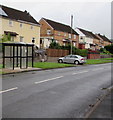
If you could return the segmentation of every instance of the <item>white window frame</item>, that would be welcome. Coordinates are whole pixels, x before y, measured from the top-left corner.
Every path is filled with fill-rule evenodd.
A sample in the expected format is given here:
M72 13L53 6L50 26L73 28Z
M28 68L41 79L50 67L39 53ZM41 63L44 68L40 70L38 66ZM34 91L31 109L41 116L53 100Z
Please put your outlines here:
M9 26L12 27L13 25L13 21L11 20L9 20Z
M20 42L24 42L24 37L22 36L20 36Z
M74 48L76 46L76 42L74 42L73 44Z
M76 39L76 35L74 35L74 39Z
M60 32L58 32L59 37L60 36Z
M64 33L64 36L66 36L66 33Z
M69 38L71 38L71 34L69 34Z
M64 41L63 45L66 46L66 43Z
M47 35L51 35L51 30L49 28L47 31Z

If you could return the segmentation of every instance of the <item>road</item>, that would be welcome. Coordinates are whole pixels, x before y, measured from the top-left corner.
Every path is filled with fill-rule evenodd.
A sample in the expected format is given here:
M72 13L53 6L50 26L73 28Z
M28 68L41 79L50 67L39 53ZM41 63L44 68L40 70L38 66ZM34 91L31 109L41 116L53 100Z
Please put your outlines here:
M3 108L2 110L3 118L83 118L85 113L87 113L87 112L89 108L105 91L106 90L101 88L106 88L110 86L111 84L111 62L106 64L91 65L74 67L55 69L40 71L36 71L9 75L5 75L3 76L2 87L3 87L1 92L0 90L0 94L2 94L2 102Z

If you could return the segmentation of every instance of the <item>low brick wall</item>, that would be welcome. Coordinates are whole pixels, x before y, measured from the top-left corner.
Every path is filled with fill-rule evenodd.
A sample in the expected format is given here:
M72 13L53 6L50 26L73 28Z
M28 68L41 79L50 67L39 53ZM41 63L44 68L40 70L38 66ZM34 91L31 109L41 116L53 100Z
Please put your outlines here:
M100 52L91 50L89 50L87 57L87 59L100 59Z
M100 55L100 58L109 58L113 57L113 55Z
M69 51L68 50L56 49L47 49L46 52L48 57L60 57L65 56L69 54Z
M99 59L100 58L100 54L88 54L87 59Z

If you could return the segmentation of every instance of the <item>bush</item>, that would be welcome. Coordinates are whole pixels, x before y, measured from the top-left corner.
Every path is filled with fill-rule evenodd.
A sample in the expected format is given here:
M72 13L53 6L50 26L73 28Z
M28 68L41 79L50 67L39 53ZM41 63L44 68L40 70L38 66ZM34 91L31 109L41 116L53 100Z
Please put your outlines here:
M107 48L101 48L100 51L102 55L102 53L107 54L112 54L110 52L105 49Z
M0 37L0 43L7 42L7 41L11 41L11 37L9 33L7 34L9 35L4 34L2 37L1 39Z
M113 54L113 44L110 45L103 47L108 51Z
M53 42L52 42L49 47L49 48L54 49L60 49L60 47L59 43Z
M87 56L88 52L88 50L84 49L76 49L75 54L85 57Z

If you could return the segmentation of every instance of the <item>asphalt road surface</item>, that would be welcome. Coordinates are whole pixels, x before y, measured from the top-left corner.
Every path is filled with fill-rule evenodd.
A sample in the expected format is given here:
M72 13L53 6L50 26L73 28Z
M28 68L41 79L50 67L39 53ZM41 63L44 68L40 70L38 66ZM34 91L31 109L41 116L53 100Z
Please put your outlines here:
M84 114L86 114L89 108L101 95L105 93L105 88L111 86L111 63L110 63L105 64L91 65L74 67L55 69L40 71L36 71L9 75L5 75L3 76L2 87L3 87L1 92L0 90L0 94L2 94L2 117L5 118L84 118Z

